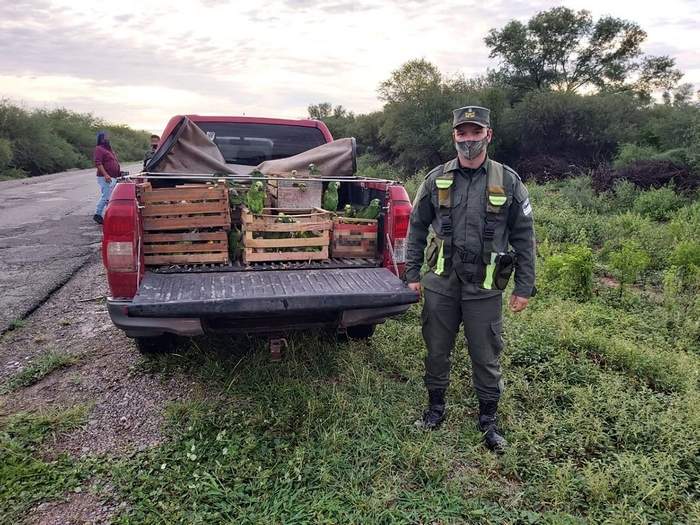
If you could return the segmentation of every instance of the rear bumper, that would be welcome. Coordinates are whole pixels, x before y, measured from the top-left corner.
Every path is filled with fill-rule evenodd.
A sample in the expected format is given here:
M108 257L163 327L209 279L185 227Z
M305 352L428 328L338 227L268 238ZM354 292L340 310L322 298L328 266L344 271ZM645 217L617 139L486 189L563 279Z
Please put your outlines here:
M340 312L333 318L314 316L312 312L302 318L256 318L216 317L216 323L210 323L208 318L186 317L141 317L128 315L128 308L131 303L124 301L109 300L107 304L109 314L114 324L130 337L151 337L170 333L180 336L193 337L217 331L252 333L275 333L280 331L299 330L322 327L333 328L346 328L359 325L384 323L389 318L403 314L410 308L410 304L376 308L353 309Z
M167 274L147 272L134 299L128 302L108 301L108 308L114 323L132 337L140 337L170 333L186 336L195 336L206 332L271 333L321 327L345 328L365 324L377 324L402 313L419 300L419 296L385 268L286 270L200 273L196 274Z
M166 333L174 334L180 336L187 336L192 337L204 334L203 324L199 318L185 317L170 317L166 318L150 317L140 317L128 315L128 308L132 302L125 301L107 300L107 308L110 316L114 324L125 332L128 337L149 337L162 335Z

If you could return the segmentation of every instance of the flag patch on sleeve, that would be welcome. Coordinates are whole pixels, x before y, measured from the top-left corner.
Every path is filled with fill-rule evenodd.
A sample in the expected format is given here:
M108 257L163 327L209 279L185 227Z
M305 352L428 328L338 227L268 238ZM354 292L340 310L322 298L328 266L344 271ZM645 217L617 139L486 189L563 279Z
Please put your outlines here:
M532 208L528 197L523 203L522 206L523 214L526 215L530 215L532 212Z

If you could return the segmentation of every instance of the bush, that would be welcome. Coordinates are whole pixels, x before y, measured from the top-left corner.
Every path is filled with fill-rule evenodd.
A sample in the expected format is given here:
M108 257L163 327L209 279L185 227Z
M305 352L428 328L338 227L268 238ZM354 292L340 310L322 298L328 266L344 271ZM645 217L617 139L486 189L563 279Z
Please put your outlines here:
M632 208L635 200L639 194L639 189L631 182L627 180L618 180L613 184L612 191L614 198L614 203L611 205L617 210L628 210Z
M122 162L141 160L147 147L149 133L142 131L137 131L124 126L109 125L88 114L81 114L62 109L52 111L38 110L29 111L12 104L5 100L0 100L0 150L0 174L3 178L50 173L78 167L88 167L92 165L92 154L95 143L95 132L100 129L105 129L110 132L112 144ZM11 149L10 160L3 166L2 161L7 157L6 147L9 142Z
M622 293L625 285L634 283L644 271L648 268L650 261L649 255L643 250L638 242L634 240L627 240L623 242L621 249L610 254L610 264L616 271L616 275L620 282L620 293Z
M642 160L650 160L658 153L654 148L647 146L642 146L626 143L621 145L618 153L613 163L613 167L617 169L628 166L633 163Z
M635 200L633 204L633 210L642 215L658 221L666 221L671 219L674 213L686 203L686 199L680 195L670 186L666 186L658 189L649 190L640 194Z
M584 301L591 298L593 286L593 255L591 249L586 246L574 245L568 247L564 253L551 256L545 259L544 274L545 287L564 297L568 297Z
M567 180L558 184L559 194L563 198L576 208L603 213L609 210L610 204L607 194L597 194L593 188L590 176L579 176Z

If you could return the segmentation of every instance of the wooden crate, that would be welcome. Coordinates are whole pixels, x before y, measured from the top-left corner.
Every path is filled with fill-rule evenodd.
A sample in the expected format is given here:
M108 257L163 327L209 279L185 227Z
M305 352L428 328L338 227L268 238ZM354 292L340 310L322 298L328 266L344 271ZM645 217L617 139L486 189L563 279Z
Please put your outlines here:
M291 180L281 180L268 180L267 188L270 201L271 208L301 208L306 209L321 208L323 187L322 181L310 180L299 181ZM282 173L280 174L270 174L269 177L292 177L292 173Z
M377 250L378 221L374 219L365 219L338 217L334 219L331 249L331 256L335 258L372 258L376 256Z
M146 265L189 264L209 264L214 263L227 264L229 261L227 233L225 231L199 232L164 233L144 232L144 257Z
M254 215L244 206L241 214L243 238L243 262L247 264L257 262L323 260L329 258L330 231L332 227L332 214L319 208L301 209L291 208L287 209L271 208L265 208L261 215ZM280 212L292 218L296 222L290 223L280 222ZM306 238L297 236L305 232L310 232L312 236ZM305 251L312 247L315 251ZM280 238L268 238L274 236Z
M230 229L231 219L228 197L228 190L224 184L208 185L204 184L194 185L185 185L180 187L152 189L149 183L139 187L139 201L143 207L142 212L144 231L155 231L189 230L199 228L222 228L226 230Z

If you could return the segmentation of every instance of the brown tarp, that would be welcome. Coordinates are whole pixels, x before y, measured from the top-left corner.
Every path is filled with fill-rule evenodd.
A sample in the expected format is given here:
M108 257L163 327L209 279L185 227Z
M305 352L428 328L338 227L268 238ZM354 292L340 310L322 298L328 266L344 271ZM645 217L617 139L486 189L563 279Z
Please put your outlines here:
M237 174L230 165L226 164L220 150L197 125L186 117L178 131L175 142L160 160L153 166L149 166L149 171L156 173L226 173ZM308 165L312 163L320 170L322 176L349 176L354 174L355 166L355 147L353 138L342 138L288 158L264 161L256 167L264 174L282 173L297 170L299 176L309 175Z
M176 140L161 160L153 167L149 166L148 171L162 173L195 173L199 174L208 173L236 173L231 167L227 165L221 153L215 143L195 124L189 119L185 117L184 121L178 131Z

